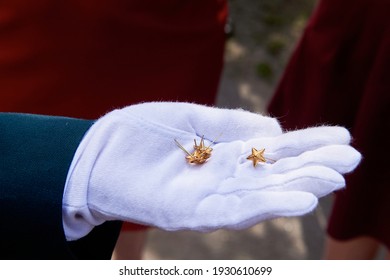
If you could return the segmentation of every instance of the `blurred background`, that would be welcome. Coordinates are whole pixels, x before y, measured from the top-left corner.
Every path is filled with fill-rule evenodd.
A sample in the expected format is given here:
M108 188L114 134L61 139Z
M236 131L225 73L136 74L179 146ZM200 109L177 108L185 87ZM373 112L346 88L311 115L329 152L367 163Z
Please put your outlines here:
M316 5L316 0L248 0L244 1L230 0L230 19L227 29L229 36L226 46L225 64L217 101L218 107L233 108L240 107L251 111L263 113L287 62L305 26L307 20ZM333 197L329 196L320 200L320 204L314 212L303 217L295 218L282 218L262 223L244 231L232 231L220 230L212 233L176 232L166 232L154 229L149 231L143 259L202 259L206 260L219 259L321 259L324 242L326 223Z

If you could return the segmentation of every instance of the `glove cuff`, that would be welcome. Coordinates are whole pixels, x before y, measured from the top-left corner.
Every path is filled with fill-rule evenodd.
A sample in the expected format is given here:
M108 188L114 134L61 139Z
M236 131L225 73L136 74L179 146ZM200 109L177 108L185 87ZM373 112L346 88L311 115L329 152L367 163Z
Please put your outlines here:
M108 219L96 212L90 209L89 205L88 196L91 187L89 182L95 161L102 149L102 144L106 140L99 134L100 127L106 123L104 119L108 117L104 116L91 126L80 143L75 153L69 169L65 186L63 198L63 224L66 237L68 241L76 240L85 236L96 226L102 224Z

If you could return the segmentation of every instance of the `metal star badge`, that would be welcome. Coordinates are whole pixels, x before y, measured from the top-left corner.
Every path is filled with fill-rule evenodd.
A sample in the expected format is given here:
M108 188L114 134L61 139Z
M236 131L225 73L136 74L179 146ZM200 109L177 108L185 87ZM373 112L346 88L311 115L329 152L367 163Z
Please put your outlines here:
M176 139L174 139L179 148L180 148L187 154L186 159L188 163L193 164L202 164L206 162L210 157L213 150L210 146L212 145L206 147L204 143L204 138L202 135L199 146L194 138L194 152L192 153L188 152Z
M187 154L186 159L188 163L193 164L202 164L206 162L211 156L213 150L211 147L217 140L222 134L222 132L215 140L211 142L209 146L205 146L204 140L204 136L202 136L199 145L197 143L195 138L194 141L194 147L193 145L194 150L192 153L188 152L175 138L174 140L177 146L181 149Z
M256 167L259 162L265 163L266 161L266 159L264 155L265 149L257 150L256 148L252 148L252 154L247 157L248 160L252 160L254 168L255 167Z

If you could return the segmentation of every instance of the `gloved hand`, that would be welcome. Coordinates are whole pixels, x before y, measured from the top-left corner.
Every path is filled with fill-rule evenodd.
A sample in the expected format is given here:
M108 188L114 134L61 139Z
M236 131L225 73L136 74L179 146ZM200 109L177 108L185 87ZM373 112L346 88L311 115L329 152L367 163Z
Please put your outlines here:
M102 117L90 128L78 148L68 173L64 196L63 218L65 230L68 240L77 239L87 234L95 226L107 220L120 220L154 226L167 230L186 230L210 231L222 228L241 229L249 227L264 220L282 216L297 216L310 212L317 206L318 198L343 187L345 183L342 174L352 171L360 161L361 155L349 145L350 135L346 129L339 127L317 127L283 133L276 119L240 110L220 109L185 103L145 103L116 110ZM175 138L188 152L193 153L194 138L198 144L203 134L205 144L213 149L211 156L206 163L197 165L189 164L185 159L186 153L176 145ZM264 156L270 159L265 163L259 163L255 168L248 158L253 148L265 150Z

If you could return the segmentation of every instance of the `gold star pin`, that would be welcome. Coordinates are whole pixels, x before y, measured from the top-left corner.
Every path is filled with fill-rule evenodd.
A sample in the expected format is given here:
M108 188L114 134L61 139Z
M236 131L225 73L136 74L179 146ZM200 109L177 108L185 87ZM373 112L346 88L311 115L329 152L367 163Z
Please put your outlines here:
M175 138L174 140L179 147L180 148L187 154L186 159L188 163L195 164L202 164L206 162L210 157L213 150L210 146L212 145L206 147L204 143L204 138L202 135L199 146L194 138L194 153L189 153Z
M206 162L211 156L211 154L213 150L211 147L216 141L218 137L222 135L222 132L215 140L211 142L209 146L205 146L204 140L204 136L202 136L199 145L197 143L195 138L194 140L194 144L193 149L194 147L194 152L192 153L188 152L175 138L174 140L178 147L184 151L187 155L186 157L185 157L188 163L193 164L202 164Z
M259 162L261 162L265 163L266 161L266 159L264 155L265 149L257 150L256 148L252 148L252 154L247 157L248 160L252 160L254 168L255 167L256 167Z

